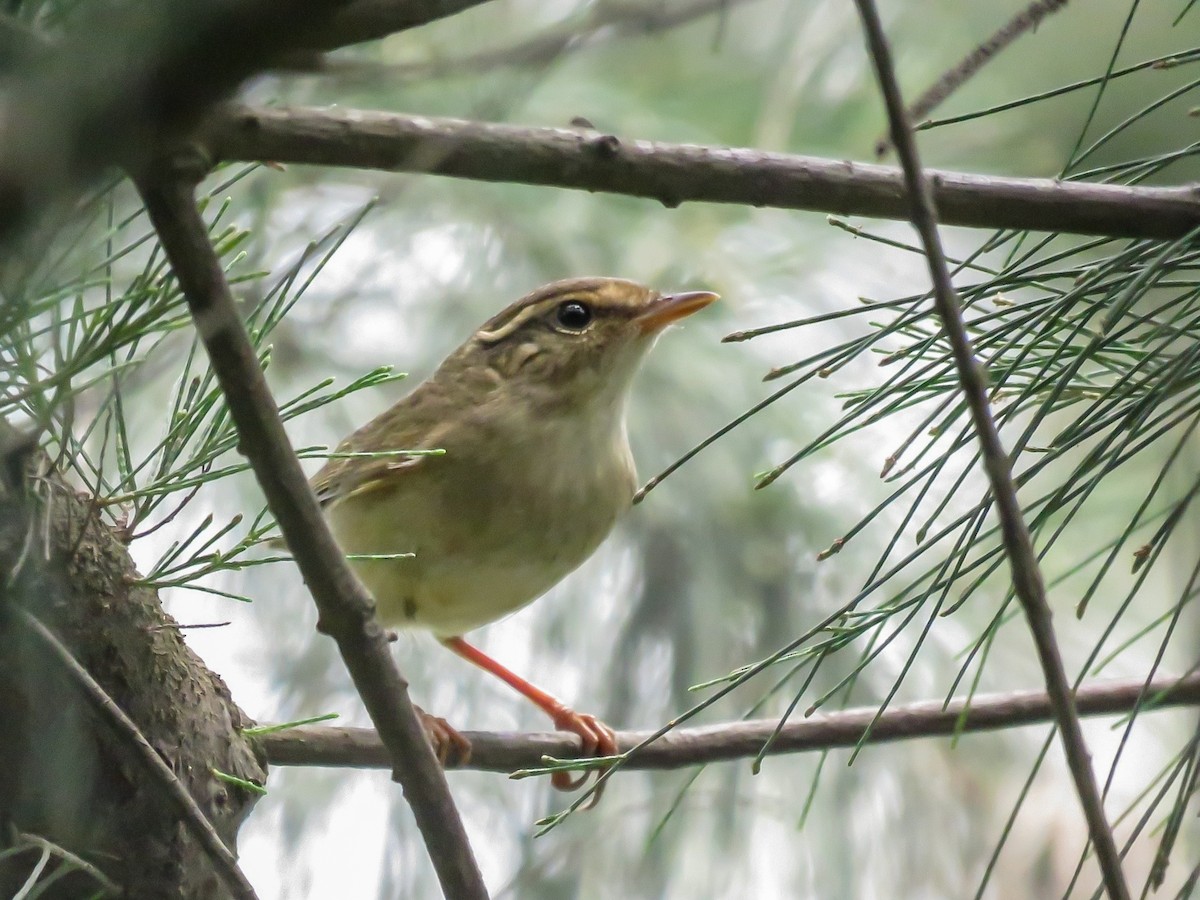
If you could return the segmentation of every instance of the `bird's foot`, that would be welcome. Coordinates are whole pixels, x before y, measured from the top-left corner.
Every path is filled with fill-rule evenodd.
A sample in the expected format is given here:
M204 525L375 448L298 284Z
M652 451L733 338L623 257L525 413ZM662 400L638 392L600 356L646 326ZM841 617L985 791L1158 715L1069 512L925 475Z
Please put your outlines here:
M564 706L550 714L557 730L573 733L581 737L581 757L612 756L618 753L616 735L613 729L590 714L580 714ZM552 772L551 781L553 788L564 791L573 791L583 786L593 772L587 771L575 778L567 771ZM603 784L596 791L588 808L592 807L598 802L603 791Z
M427 713L419 707L415 708L431 747L442 767L457 767L467 764L471 755L471 743L444 719Z

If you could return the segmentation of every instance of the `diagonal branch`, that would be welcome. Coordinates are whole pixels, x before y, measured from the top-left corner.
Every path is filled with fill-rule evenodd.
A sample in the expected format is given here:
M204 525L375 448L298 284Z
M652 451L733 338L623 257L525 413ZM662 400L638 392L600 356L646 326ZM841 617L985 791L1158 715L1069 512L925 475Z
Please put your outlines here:
M650 198L672 208L684 202L715 202L908 220L910 206L902 173L898 168L754 150L629 140L587 129L536 128L356 110L300 108L281 109L233 105L215 111L204 132L203 142L214 160L266 161L427 173L484 181L543 185ZM1200 224L1200 194L1192 187L1148 187L996 177L931 170L929 175L943 223L989 229L1010 228L1119 237L1175 238Z
M194 197L194 174L177 168L142 176L138 186L149 216L183 291L240 437L240 451L246 455L319 609L319 627L334 639L356 687L390 754L394 777L402 785L447 898L485 898L487 893L441 768L433 754L407 692L407 685L390 654L388 641L375 616L373 600L352 573L332 537L283 428L279 414L236 308Z
M928 263L934 290L934 304L950 343L960 382L981 447L981 453L996 505L1005 551L1011 566L1014 591L1027 618L1068 762L1109 896L1117 900L1127 900L1129 894L1114 837L1105 815L1070 683L1066 676L1033 543L1018 500L1010 460L1003 447L987 397L984 374L974 355L937 230L937 210L929 176L922 169L916 145L895 77L886 38L873 0L855 0L863 23L868 48L886 106L890 135L904 170L911 220L919 235Z
M1054 706L1048 694L1039 690L977 696L948 703L934 700L893 707L881 714L873 707L813 715L800 722L789 722L780 731L777 718L676 729L629 756L622 768L641 770L663 770L736 759L755 758L770 740L769 756L1004 729L1054 721ZM322 726L300 726L267 733L257 737L271 765L385 768L391 764L386 749L372 729ZM1080 714L1092 716L1126 714L1136 709L1143 714L1175 706L1200 706L1200 673L1181 678L1137 679L1082 685L1075 699ZM543 758L570 759L580 755L580 739L561 733L514 733L462 732L472 745L471 758L456 768L506 773L543 764ZM628 752L646 739L652 732L620 732L617 736L620 753Z

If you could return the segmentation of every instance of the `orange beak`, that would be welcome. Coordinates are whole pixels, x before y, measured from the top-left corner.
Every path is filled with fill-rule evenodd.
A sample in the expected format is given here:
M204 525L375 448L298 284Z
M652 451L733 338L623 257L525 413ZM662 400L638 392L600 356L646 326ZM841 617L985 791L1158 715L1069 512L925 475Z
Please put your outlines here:
M719 298L718 294L707 291L693 291L661 296L652 301L647 308L636 316L633 320L643 334L647 335L655 333L672 323L700 310Z

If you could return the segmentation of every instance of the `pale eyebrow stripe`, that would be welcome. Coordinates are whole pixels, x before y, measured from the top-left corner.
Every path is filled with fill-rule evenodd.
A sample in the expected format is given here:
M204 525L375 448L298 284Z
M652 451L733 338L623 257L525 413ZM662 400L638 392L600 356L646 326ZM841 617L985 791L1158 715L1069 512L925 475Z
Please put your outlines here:
M565 301L574 299L594 305L599 299L590 291L567 291L541 298L518 310L510 319L493 330L479 330L475 336L481 343L494 344L504 339L531 319L541 315L549 308ZM627 317L636 314L636 309L619 308L611 311Z
M475 336L482 342L489 344L495 343L510 335L523 324L542 312L548 301L542 301L525 307L512 316L509 320L495 329L488 331L480 330Z

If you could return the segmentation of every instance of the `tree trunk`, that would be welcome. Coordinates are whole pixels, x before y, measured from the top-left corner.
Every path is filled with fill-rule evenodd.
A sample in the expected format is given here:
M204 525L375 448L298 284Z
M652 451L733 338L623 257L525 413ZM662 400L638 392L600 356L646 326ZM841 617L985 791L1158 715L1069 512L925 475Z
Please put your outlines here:
M75 678L16 610L23 608L49 627L166 761L230 848L257 795L215 777L214 770L261 783L267 774L262 756L240 730L253 723L234 703L225 684L185 644L175 621L162 610L156 592L143 586L117 531L103 523L88 497L77 493L54 471L44 455L0 421L0 896L12 896L38 864L43 851L24 835L41 837L91 863L129 897L212 897L224 895L213 866L168 797L130 746L130 738L94 714ZM55 879L42 897L103 896L101 879L54 854L37 880Z

